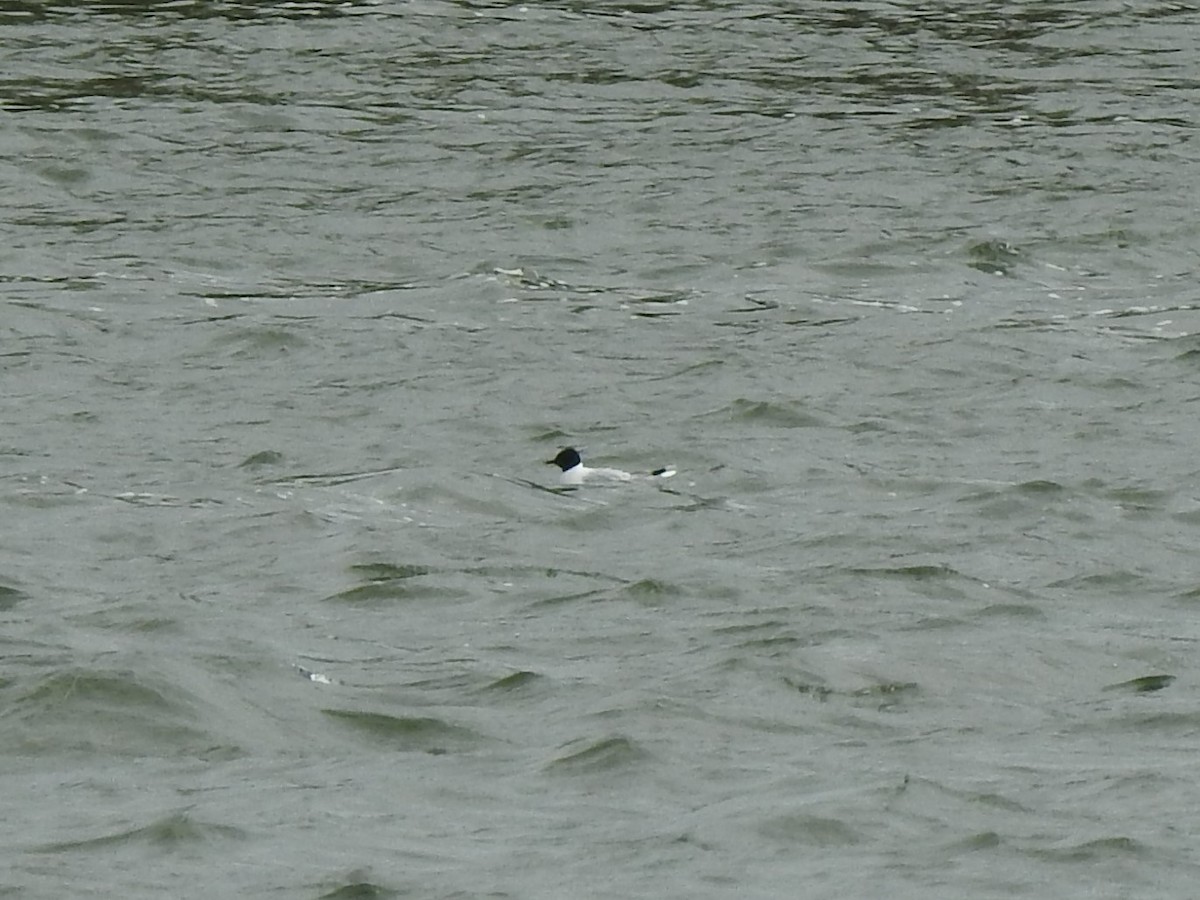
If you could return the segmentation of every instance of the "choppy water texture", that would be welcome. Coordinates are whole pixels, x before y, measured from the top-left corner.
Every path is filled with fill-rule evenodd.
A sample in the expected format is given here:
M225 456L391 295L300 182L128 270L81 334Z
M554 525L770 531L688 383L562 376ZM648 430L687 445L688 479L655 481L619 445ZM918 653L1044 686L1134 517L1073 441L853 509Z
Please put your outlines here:
M3 197L0 441L0 895L19 897L842 898L1192 896L1197 879L1198 410L1200 357L1196 206L1200 12L1179 3L186 3L5 4L0 19ZM543 460L570 442L597 464L680 468L671 483L556 493Z

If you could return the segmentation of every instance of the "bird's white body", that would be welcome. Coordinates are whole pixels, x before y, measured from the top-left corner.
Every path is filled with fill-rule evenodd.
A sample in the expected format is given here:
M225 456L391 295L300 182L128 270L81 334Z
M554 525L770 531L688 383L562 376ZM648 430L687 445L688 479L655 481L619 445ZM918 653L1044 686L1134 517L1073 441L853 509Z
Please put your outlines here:
M560 473L560 484L575 486L587 483L610 483L627 482L633 480L633 474L618 469L586 466L581 463Z

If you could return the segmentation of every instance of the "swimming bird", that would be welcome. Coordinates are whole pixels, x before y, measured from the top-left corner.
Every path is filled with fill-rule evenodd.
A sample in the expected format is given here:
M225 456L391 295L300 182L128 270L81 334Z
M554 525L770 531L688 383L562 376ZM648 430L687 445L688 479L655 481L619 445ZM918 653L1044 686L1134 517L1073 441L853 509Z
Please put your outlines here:
M578 451L572 447L563 448L553 459L545 461L547 464L559 466L560 471L560 484L567 486L577 486L586 483L613 483L627 482L640 478L669 478L677 473L672 467L663 467L645 475L640 475L613 468L591 467L585 466Z

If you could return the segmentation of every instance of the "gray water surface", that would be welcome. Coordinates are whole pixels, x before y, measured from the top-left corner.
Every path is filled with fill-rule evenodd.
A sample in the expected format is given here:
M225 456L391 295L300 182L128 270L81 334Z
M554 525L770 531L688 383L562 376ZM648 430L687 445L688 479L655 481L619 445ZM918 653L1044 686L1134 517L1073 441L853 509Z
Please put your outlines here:
M1197 760L1199 298L1196 289L1200 13L1188 3L618 3L25 3L0 9L0 184L4 189L0 337L0 895L18 897L844 898L1192 896L1200 871ZM546 459L570 443L596 464L680 469L671 481L558 493Z

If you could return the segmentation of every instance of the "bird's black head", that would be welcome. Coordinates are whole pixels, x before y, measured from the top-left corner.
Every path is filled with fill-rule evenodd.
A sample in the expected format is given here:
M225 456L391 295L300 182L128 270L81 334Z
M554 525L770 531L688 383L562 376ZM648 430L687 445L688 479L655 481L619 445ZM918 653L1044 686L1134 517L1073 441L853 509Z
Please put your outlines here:
M562 471L566 471L580 464L582 459L576 449L572 447L567 447L559 452L553 459L547 460L547 464L552 464L558 466Z

